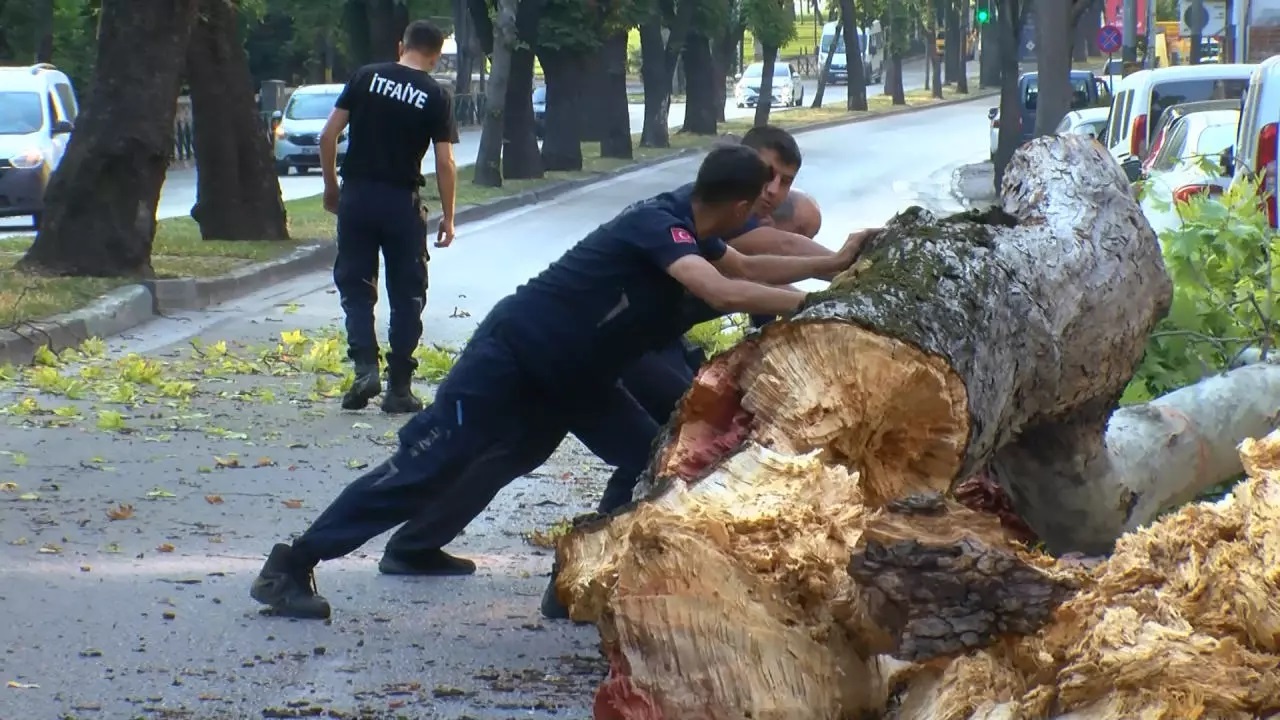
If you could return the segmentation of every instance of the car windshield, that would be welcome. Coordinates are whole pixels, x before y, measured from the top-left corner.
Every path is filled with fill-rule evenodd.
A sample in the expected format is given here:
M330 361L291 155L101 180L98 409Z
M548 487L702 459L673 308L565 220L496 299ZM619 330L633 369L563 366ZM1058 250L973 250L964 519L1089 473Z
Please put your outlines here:
M1072 77L1072 97L1070 109L1077 110L1089 107L1091 103L1090 92L1092 84L1092 77ZM1038 103L1038 78L1028 78L1027 84L1023 100L1024 107L1030 110L1035 110Z
M1175 105L1191 102L1224 99L1237 100L1241 98L1248 84L1248 79L1202 79L1164 82L1153 87L1151 100L1152 116L1149 121L1150 131L1152 138L1166 110Z
M338 94L295 94L291 99L285 116L290 119L301 120L326 119L334 108Z
M1196 140L1194 147L1194 154L1201 157L1205 157L1216 161L1218 157L1235 143L1237 126L1233 123L1224 123L1207 126L1203 129Z
M831 51L832 40L835 40L835 48L834 53L845 53L845 45L843 33L836 35L833 33L824 35L821 40L820 51L824 54ZM865 49L866 45L864 32L858 32L859 46Z
M753 64L747 68L744 74L744 78L753 79L757 79L761 77L763 66L762 64ZM790 75L788 65L779 63L774 65L774 78L788 78Z
M32 92L0 92L0 135L10 135L29 134L39 131L43 125L43 117L41 100L39 94Z

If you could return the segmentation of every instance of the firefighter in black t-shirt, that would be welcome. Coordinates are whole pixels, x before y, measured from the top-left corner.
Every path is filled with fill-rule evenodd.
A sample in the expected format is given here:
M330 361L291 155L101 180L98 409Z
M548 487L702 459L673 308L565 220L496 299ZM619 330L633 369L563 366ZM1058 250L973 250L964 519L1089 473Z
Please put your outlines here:
M412 354L420 342L428 282L427 211L420 197L422 161L428 149L434 146L435 173L441 200L441 214L436 247L447 247L454 238L456 171L452 145L459 141L450 94L429 75L441 56L445 33L427 21L416 21L408 25L400 45L399 61L373 64L358 69L345 86L322 133L320 144L325 209L337 215L337 255L334 278L346 319L348 354L355 365L355 381L341 401L344 409L362 409L382 391L374 316L380 253L385 263L386 289L391 310L389 326L388 385L381 408L391 414L421 411L423 403L412 393L412 378L417 364ZM337 137L350 125L348 148L340 173L336 167Z

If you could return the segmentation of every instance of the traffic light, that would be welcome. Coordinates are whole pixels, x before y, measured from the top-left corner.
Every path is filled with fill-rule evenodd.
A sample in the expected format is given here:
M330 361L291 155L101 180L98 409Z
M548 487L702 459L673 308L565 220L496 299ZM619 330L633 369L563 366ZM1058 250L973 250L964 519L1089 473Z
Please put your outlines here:
M976 7L975 16L976 23L980 25L987 24L990 20L990 14L989 9L985 6L985 2Z

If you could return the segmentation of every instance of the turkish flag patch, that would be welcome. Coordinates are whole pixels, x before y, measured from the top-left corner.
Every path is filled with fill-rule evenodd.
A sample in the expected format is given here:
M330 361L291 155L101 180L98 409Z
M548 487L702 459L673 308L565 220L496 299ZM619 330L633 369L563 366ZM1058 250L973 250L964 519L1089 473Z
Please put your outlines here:
M691 233L684 229L679 227L672 227L671 232L672 240L677 243L695 243L695 239Z

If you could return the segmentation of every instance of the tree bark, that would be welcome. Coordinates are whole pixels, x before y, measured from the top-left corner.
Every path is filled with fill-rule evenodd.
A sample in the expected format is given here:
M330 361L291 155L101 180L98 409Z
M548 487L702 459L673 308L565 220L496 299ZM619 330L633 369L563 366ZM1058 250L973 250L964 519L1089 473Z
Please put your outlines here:
M384 62L393 61L398 58L397 47L409 22L407 3L396 0L363 0L368 25L369 41L369 62Z
M603 70L601 77L603 84L601 104L604 110L604 133L600 141L600 157L632 159L633 153L629 106L626 87L628 35L625 31L604 38L603 44Z
M241 240L287 240L289 236L285 209L267 135L256 106L246 52L238 36L238 10L230 0L201 0L187 53L187 75L191 93L194 145L197 167L197 202L191 211L204 239Z
M959 0L942 0L945 38L944 54L944 82L947 84L958 83L961 72L961 66L965 40L962 33L958 4Z
M736 51L735 41L736 37L736 29L733 24L729 22L723 31L714 36L712 45L715 116L717 124L726 121L725 111L729 96L728 88Z
M1000 518L912 497L949 491L1009 448L1033 447L1024 428L1092 426L1100 446L1106 419L1142 358L1148 333L1168 308L1172 292L1157 243L1119 168L1093 141L1073 136L1038 139L1021 151L1011 166L1002 208L938 220L916 207L892 219L861 260L789 321L772 324L705 366L664 432L637 491L638 503L610 518L585 518L558 546L557 590L575 619L597 622L613 671L597 697L597 707L642 697L657 711L628 717L747 717L828 718L882 712L900 667L884 660L886 651L919 660L979 649L1005 636L1036 629L1079 579L1073 570L1027 550ZM1103 528L1064 529L1083 489L1105 478L1040 472L1029 463L998 478L1026 522L1053 549L1095 549ZM950 562L955 593L925 579ZM973 637L956 631L968 616ZM1113 542L1124 528L1111 527L1106 539Z
M896 106L906 105L903 75L903 59L901 54L895 51L888 58L889 65L885 85L885 92L891 96L891 103Z
M865 69L862 59L862 48L859 41L854 4L854 0L839 0L840 14L843 19L841 26L845 41L846 55L846 66L848 71L847 104L847 111L866 111L868 107L867 102Z
M993 18L981 26L980 31L979 80L979 86L985 88L1000 86L1001 68L1001 52L1000 45L1002 41L998 26Z
M932 75L930 87L933 99L943 99L943 58L937 51L935 42L929 41L927 45L928 72ZM932 37L936 35L936 26L930 26L927 30L926 35Z
M150 257L156 227L155 212L173 147L173 130L182 64L195 16L196 0L103 0L94 79L65 154L46 191L45 209L36 239L18 266L25 271L61 275L152 277Z
M33 62L38 63L53 63L54 35L54 12L55 0L35 0L33 10L33 28L34 34L33 41L34 53Z
M1000 192L1005 170L1020 142L1021 100L1019 94L1019 81L1020 71L1018 43L1025 17L1023 13L1024 3L1031 0L997 0L1000 6L996 16L998 24L998 54L1001 90L999 107L1000 127L998 133L997 153L994 159L994 182L996 194Z
M499 0L493 28L493 57L483 118L482 134L477 154L473 180L475 184L486 187L501 187L504 180L502 170L503 140L506 125L505 116L508 81L512 62L512 48L517 44L516 22L519 0Z
M842 33L842 22L837 19L837 25L833 34L833 40L823 60L821 70L820 70L813 102L811 108L821 108L823 104L825 89L830 71L836 45L834 38Z
M457 50L457 59L453 93L455 113L460 123L469 125L475 122L477 107L475 94L472 85L472 77L475 72L477 60L482 63L484 59L477 51L472 20L465 0L452 0Z
M969 58L970 31L969 16L970 11L969 0L954 0L958 3L959 23L959 29L963 42L961 48L958 52L958 72L956 78L956 89L958 93L969 94L968 66Z
M532 48L537 46L538 25L544 0L519 0L516 17L517 44L513 49L504 112L504 145L502 157L504 179L531 179L544 177L544 170L534 124L532 104L534 55Z
M541 150L541 161L543 169L549 171L580 171L583 166L579 125L582 112L581 97L582 85L587 76L585 58L575 53L544 49L538 55L543 70L547 93L546 127Z
M768 125L772 103L773 69L776 62L778 49L772 46L763 45L763 68L757 103L754 115L754 126Z
M665 148L670 146L667 120L669 115L672 74L668 72L661 26L658 18L655 14L639 26L642 61L641 73L644 91L644 118L640 142L641 147Z
M723 110L723 91L717 94L715 86L716 81L715 64L709 39L700 33L690 32L682 54L687 81L686 103L684 121L680 132L701 135L715 135L717 131L717 102ZM720 85L723 89L723 77Z
M606 77L606 72L611 60L609 56L610 48L603 39L598 48L589 56L584 59L580 70L582 74L581 85L577 90L578 100L578 126L579 134L581 142L602 142L608 130L610 78ZM626 98L625 79L624 74L623 94Z
M1036 136L1053 133L1070 108L1072 97L1072 87L1070 78L1071 60L1071 33L1060 29L1073 27L1072 4L1063 0L1038 0L1035 7L1037 36L1036 49L1039 89L1034 132Z

